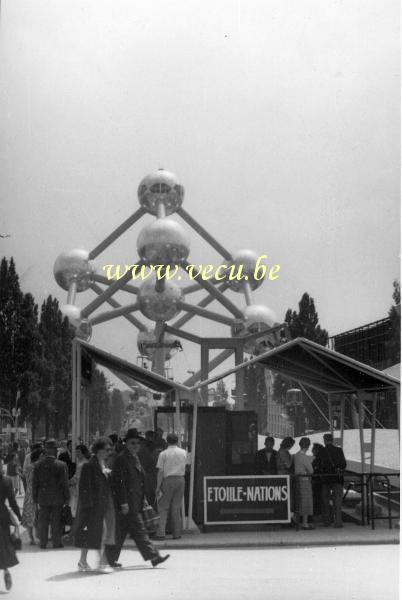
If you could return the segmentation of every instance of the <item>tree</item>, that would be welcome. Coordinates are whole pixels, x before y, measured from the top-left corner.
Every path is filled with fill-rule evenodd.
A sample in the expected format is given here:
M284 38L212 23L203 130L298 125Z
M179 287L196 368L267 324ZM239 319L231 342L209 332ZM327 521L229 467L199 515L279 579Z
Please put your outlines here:
M401 343L401 323L400 302L401 298L400 289L400 282L396 279L393 283L394 290L392 296L394 303L389 310L388 315L390 320L392 332L388 352L391 357L390 366L394 364L400 363L401 355L400 345Z
M258 432L265 435L267 431L267 389L265 368L262 365L256 364L244 368L244 387L247 398L247 408L256 412L258 416Z
M92 380L86 391L88 397L90 418L89 421L89 430L92 435L101 434L99 435L104 435L109 426L110 414L110 397L108 389L109 385L105 376L104 373L96 367L92 369Z
M328 341L328 332L319 325L319 320L315 305L314 300L306 291L303 295L299 303L299 312L288 309L286 313L285 320L289 327L291 338L303 337L311 340L321 345L325 346ZM321 430L327 428L327 422L320 412L317 410L309 398L303 392L303 404L309 429ZM286 405L286 391L292 387L298 386L293 384L286 378L276 374L274 384L274 397L276 401ZM327 401L319 392L311 389L310 395L313 397L314 401L324 413L328 412ZM292 409L288 412L296 411L298 409ZM295 432L296 434L305 432ZM294 421L297 415L295 413Z
M73 337L73 332L66 318L62 316L57 299L49 297L42 303L39 328L41 352L37 364L37 372L40 384L39 383L40 400L36 408L36 419L44 418L45 424L45 435L49 436L50 432L57 437L61 429L66 437L70 429L71 401L71 344Z
M18 399L23 416L26 412L27 395L34 380L34 365L38 348L38 336L37 307L31 294L23 294L20 288L19 281L13 258L8 261L4 256L0 265L0 404L11 411L17 404Z
M122 427L124 418L125 411L125 407L121 392L119 389L114 388L112 392L111 403L111 415L110 426L112 431L119 433Z

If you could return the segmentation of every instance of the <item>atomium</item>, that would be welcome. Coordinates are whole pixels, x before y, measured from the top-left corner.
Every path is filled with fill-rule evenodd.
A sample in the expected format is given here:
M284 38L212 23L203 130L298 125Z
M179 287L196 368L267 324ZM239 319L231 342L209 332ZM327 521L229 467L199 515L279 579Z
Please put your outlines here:
M184 299L183 292L179 285L171 281L165 281L162 289L159 291L156 286L156 276L152 275L151 277L142 283L138 296L138 300L141 312L149 319L153 321L168 321L175 317L180 311L177 305L179 301Z
M169 360L174 354L177 349L182 347L181 346L179 339L171 334L164 333L163 337L163 341L159 342L158 343L155 331L145 330L147 331L139 331L137 338L137 346L141 355L152 360L158 347L164 348L165 352L165 360Z
M138 198L141 206L149 213L153 215L158 215L158 207L161 203L164 207L165 215L169 215L175 212L181 207L184 196L184 188L180 185L176 176L172 173L163 169L160 169L155 172L143 178L138 189Z
M81 292L87 290L90 286L95 269L93 261L89 260L89 254L86 250L80 249L74 249L63 253L58 256L54 264L54 276L59 286L68 291L72 283L76 283L76 291Z
M234 266L236 273L240 267L242 270L242 275L247 276L249 285L251 290L255 290L262 284L263 280L254 279L254 270L259 257L257 253L251 250L245 249L236 252L233 256L233 260L230 266ZM243 292L244 288L244 281L233 279L231 280L227 280L232 290L236 292Z
M142 229L138 237L137 244L137 248L139 256L144 262L148 266L152 264L174 265L179 264L188 257L190 250L190 238L183 226L179 223L170 218L161 218L156 220Z

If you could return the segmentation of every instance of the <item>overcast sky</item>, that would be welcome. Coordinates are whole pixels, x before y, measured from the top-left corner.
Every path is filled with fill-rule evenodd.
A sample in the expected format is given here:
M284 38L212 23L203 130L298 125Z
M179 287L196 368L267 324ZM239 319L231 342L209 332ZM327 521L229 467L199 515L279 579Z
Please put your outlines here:
M392 300L392 280L399 276L400 83L399 64L399 2L395 0L207 0L142 0L3 0L1 8L0 233L12 236L0 241L0 256L14 256L24 292L29 290L40 304L49 292L65 304L66 294L53 280L53 263L59 252L80 246L90 250L138 207L136 191L141 178L161 166L176 173L185 188L184 208L230 250L250 248L269 257L269 264L281 264L280 279L263 284L254 299L271 307L281 321L288 307L295 308L305 290L314 297L321 324L332 335L386 316ZM137 355L135 329L123 319L96 327L92 342L135 362ZM136 262L137 233L152 217L146 217L97 259L97 264ZM187 370L198 369L198 352L186 342L184 352L175 358L175 378L183 380ZM193 233L190 260L219 263L219 257ZM225 327L194 320L190 329L208 335L226 332ZM77 297L83 307L94 295L90 291ZM244 307L243 296L230 293L234 301ZM122 293L117 299L124 304L133 300ZM204 294L188 296L187 301L197 302Z

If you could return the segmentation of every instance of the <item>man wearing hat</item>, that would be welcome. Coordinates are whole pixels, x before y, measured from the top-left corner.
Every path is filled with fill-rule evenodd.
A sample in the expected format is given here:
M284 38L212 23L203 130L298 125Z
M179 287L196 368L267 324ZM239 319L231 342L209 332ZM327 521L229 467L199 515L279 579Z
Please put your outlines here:
M114 556L114 566L115 566L125 539L128 532L132 536L144 560L150 560L154 567L168 559L169 555L161 556L149 537L143 521L142 512L144 504L144 487L145 475L137 454L140 448L141 439L136 429L129 429L125 439L126 447L115 459L112 472L112 487L118 514L118 526L116 534L116 546Z
M54 549L62 547L62 531L61 514L63 505L69 501L69 494L67 465L63 462L56 459L57 449L57 442L53 439L45 441L45 458L37 462L34 467L32 488L33 502L39 506L38 519L38 532L40 543L40 548L45 549L48 542L48 536L49 522L51 527L51 536Z

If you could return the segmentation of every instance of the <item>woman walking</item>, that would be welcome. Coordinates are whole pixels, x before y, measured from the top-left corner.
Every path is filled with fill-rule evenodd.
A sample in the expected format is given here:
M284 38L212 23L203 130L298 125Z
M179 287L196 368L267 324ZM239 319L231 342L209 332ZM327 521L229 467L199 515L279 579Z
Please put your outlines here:
M35 545L36 543L34 533L34 529L37 515L36 514L36 506L33 500L32 487L33 473L35 464L44 453L42 449L34 449L30 456L30 461L25 470L26 488L23 506L22 517L21 523L28 531L30 539L30 545Z
M93 456L82 467L79 483L77 518L77 525L75 531L75 545L81 549L80 559L78 563L78 570L84 572L92 570L87 561L88 549L98 550L99 560L97 571L103 573L109 573L113 570L108 564L105 554L105 545L115 545L115 513L110 484L110 470L106 466L106 460L113 449L109 438L101 437L95 441L92 447Z
M313 499L311 477L313 473L312 458L306 454L310 446L310 439L306 437L302 437L299 442L300 450L296 454L294 458L294 466L296 478L297 508L297 512L302 520L302 529L314 529L314 526L308 522L309 517L313 516Z
M0 567L4 572L4 578L5 586L8 591L12 586L12 578L9 569L18 563L10 532L10 526L12 523L9 510L6 504L7 499L9 506L15 514L19 521L21 518L19 508L16 502L11 479L0 472Z
M76 467L74 476L69 480L70 496L70 505L72 517L76 518L77 514L78 500L79 483L83 466L90 458L90 454L86 445L82 444L78 444L76 447Z

